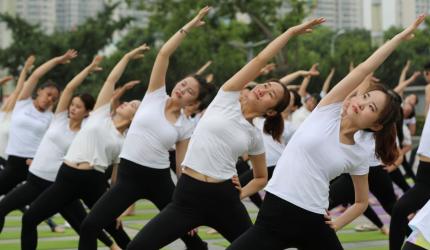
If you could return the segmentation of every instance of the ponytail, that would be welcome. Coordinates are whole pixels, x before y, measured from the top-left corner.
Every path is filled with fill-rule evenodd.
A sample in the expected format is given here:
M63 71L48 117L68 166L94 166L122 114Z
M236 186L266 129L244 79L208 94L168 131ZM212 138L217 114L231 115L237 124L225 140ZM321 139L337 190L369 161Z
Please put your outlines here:
M281 137L283 133L284 127L284 121L281 113L277 111L276 115L272 116L266 116L266 117L263 128L264 133L271 135L273 139L281 143Z

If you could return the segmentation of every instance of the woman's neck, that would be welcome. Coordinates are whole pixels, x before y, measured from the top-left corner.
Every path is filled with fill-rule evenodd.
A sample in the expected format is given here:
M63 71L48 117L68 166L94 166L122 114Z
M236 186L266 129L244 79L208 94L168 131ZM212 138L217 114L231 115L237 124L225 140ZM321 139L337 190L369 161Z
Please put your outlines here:
M175 114L179 116L180 112L182 108L179 102L174 100L173 98L169 97L166 103L165 110L171 113Z
M262 114L256 111L252 110L253 109L249 106L251 105L247 105L247 101L246 98L241 98L240 100L241 110L244 117L248 122L252 124L252 120L257 117L262 116Z
M39 106L37 101L35 100L33 100L33 104L36 109L40 112L44 112L47 111Z
M82 120L80 120L70 119L69 122L69 126L70 130L75 131L79 131L81 127Z
M122 135L129 126L131 122L127 119L125 119L120 116L116 114L112 117L112 119L114 125L118 131L119 131Z
M354 134L360 129L354 125L351 121L351 120L345 117L342 117L340 125L340 139L342 143L347 144L353 144L355 143L354 138Z

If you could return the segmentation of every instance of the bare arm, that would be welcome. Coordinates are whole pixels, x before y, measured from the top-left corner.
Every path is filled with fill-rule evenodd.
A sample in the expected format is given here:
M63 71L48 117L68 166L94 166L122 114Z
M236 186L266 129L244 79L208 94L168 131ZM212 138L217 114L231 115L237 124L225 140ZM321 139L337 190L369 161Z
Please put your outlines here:
M359 216L365 211L368 205L368 194L369 190L368 183L368 174L364 175L351 175L352 180L354 185L355 195L355 203L351 206L343 213L332 222L332 229L339 230Z
M99 71L102 69L99 67L99 63L103 60L101 56L96 56L91 63L91 64L86 67L67 84L60 97L55 113L62 113L60 112L66 111L72 98L73 94L78 86L82 84L86 77L93 72Z
M313 27L320 24L326 20L323 18L318 18L290 28L282 34L276 38L270 43L253 59L228 80L224 84L221 88L225 91L239 91L243 89L246 84L252 81L260 74L260 70L266 65L268 61L272 59L287 43L292 37L305 33L311 32Z
M305 77L304 78L302 82L298 91L298 94L303 98L305 98L306 97L308 93L307 92L307 88L310 82L312 76L315 75L319 75L319 72L317 71L318 63L315 64L314 63L309 71L310 72L318 72L316 73L310 74Z
M0 78L0 86L3 86L4 85L11 80L15 79L14 78L13 76L5 76L7 77ZM10 111L6 111L5 108L6 107L8 102L10 99L10 97L7 99L8 101L3 102L1 109L4 112L8 112ZM4 95L2 98L3 101L4 97Z
M415 73L409 78L400 82L399 83L394 89L394 91L398 93L399 95L403 95L403 93L404 89L416 80L421 73L418 70L417 72L413 72Z
M377 69L384 61L396 48L399 45L404 41L411 39L416 28L424 21L425 17L426 16L422 15L414 21L415 22L403 31L395 36L390 40L388 41L378 49L365 61L358 66L352 71L336 85L320 103L319 105L322 106L337 102L342 101L361 83L366 76Z
M117 181L117 180L118 164L113 164L112 172L111 177L111 187L115 185Z
M32 55L27 58L23 68L20 73L16 87L9 97L6 103L3 105L2 110L4 112L11 112L13 109L15 105L19 95L23 88L25 80L26 80L27 74L30 70L33 65L35 60L35 56Z
M31 95L38 82L45 74L51 70L56 66L60 64L65 64L70 63L71 60L77 56L77 51L73 50L68 50L66 53L61 56L53 58L40 66L35 70L27 80L23 87L23 88L19 95L18 100L23 100L28 99Z
M266 162L265 158L265 154L263 153L264 154L254 155L250 155L248 156L250 161L251 161L253 168L253 174L254 178L246 185L241 189L241 191L240 198L243 199L252 195L264 188L267 183L268 176Z
M209 12L210 8L207 6L200 10L197 16L195 17L178 31L164 44L158 53L151 74L149 84L147 91L150 92L154 91L160 88L165 85L165 80L169 62L170 57L179 46L185 37L193 28L201 26L205 23L202 20L205 15Z
M332 68L324 83L323 82L322 92L324 96L327 94L331 83L331 81L333 77L335 72L335 68Z
M139 83L140 83L140 80L134 80L129 82L128 82L122 86L114 90L114 92L111 101L111 110L116 110L117 107L120 106L120 99L125 93L127 91L131 89Z
M205 63L195 74L197 75L201 75L212 63L212 61L209 61Z
M176 173L178 177L181 175L182 171L181 165L185 156L188 147L189 141L189 139L185 139L187 140L178 141L176 144Z
M411 62L410 60L407 60L407 62L403 68L402 69L399 79L398 85L399 85L403 82L405 81L407 72L409 69Z
M146 51L150 49L145 43L137 48L131 51L124 55L120 61L118 62L110 73L103 86L99 93L94 109L95 110L100 107L110 102L112 97L114 93L115 85L119 79L122 75L129 61L138 59L143 58L145 50Z
M311 76L315 76L319 74L319 72L317 71L312 71L300 70L286 75L280 79L280 82L286 85L290 84L291 83L296 79L300 77L305 77L310 75Z

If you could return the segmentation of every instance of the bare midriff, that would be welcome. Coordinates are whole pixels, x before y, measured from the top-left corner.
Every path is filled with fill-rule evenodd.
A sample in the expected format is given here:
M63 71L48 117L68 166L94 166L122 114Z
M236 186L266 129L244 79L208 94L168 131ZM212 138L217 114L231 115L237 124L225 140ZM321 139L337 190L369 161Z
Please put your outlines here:
M74 163L66 161L65 160L65 164L71 167L78 169L86 170L93 169L93 168L88 162Z
M185 166L182 170L182 173L187 175L193 178L203 182L213 183L217 183L224 182L224 180L221 180L207 176L196 171L190 168Z
M427 156L420 155L419 160L425 162L429 162L430 164L430 157L425 157Z

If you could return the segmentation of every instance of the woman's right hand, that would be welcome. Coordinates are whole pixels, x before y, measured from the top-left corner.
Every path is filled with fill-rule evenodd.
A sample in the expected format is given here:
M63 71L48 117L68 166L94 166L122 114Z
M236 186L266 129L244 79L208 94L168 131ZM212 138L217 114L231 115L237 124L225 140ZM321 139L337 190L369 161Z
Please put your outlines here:
M327 20L326 19L321 17L322 18L317 18L292 27L287 30L293 35L299 35L312 32L312 31L314 27L323 23Z
M99 55L95 56L93 60L89 66L88 67L89 73L97 72L102 70L102 69L99 65L103 59L103 56L102 56Z
M405 41L409 40L415 37L413 33L424 20L425 20L426 16L425 14L420 14L414 22L400 33L397 36L401 39Z
M205 22L201 20L207 15L211 8L212 7L206 6L205 7L201 9L197 15L188 23L183 27L183 29L186 33L187 32L191 29L197 27L199 27L205 24Z
M134 60L139 59L144 57L144 53L148 51L151 48L145 44L144 44L140 46L127 53L126 55L130 60Z
M78 53L77 51L73 49L69 49L66 53L59 57L58 58L58 63L61 64L67 64L71 62L71 60L77 57Z

